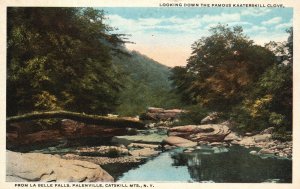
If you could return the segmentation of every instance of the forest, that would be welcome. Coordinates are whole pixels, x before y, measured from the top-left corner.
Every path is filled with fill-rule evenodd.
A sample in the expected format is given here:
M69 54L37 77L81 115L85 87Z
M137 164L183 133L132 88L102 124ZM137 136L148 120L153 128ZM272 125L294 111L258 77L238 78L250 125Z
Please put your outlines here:
M195 124L210 112L216 111L221 113L222 117L235 123L235 130L242 133L253 131L260 131L271 126L276 128L277 133L276 137L280 139L286 139L284 134L292 132L293 58L293 28L288 29L289 36L284 43L271 42L263 46L257 45L243 32L243 28L238 26L232 27L225 25L219 25L210 29L210 35L199 39L192 44L192 53L187 61L186 66L169 68L135 51L129 51L124 45L130 41L128 34L115 34L115 29L103 23L106 18L104 12L98 9L88 8L20 8L7 8L7 116L15 116L33 112L56 111L60 110L99 115L114 114L129 116L140 115L147 107L178 108L186 109L190 112L183 116L182 122Z

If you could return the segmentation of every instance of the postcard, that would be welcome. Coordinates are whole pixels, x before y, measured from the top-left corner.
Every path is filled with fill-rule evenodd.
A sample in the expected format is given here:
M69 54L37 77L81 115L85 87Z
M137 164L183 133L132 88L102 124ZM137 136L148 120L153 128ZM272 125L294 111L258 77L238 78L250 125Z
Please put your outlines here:
M211 1L203 0L107 1L24 1L2 1L1 46L2 67L1 72L2 123L1 160L1 188L149 188L246 188L299 188L299 117L297 113L299 108L298 59L300 6L294 1L250 1L234 0Z

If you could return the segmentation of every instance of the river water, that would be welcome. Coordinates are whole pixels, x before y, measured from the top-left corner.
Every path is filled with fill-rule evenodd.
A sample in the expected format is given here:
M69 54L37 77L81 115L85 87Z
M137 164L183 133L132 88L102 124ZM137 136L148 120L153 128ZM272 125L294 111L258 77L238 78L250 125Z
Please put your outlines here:
M184 149L177 149L165 152L141 165L126 172L121 177L117 178L117 182L136 181L147 181L170 182L205 182L228 183L254 183L269 182L292 183L292 161L288 159L279 159L273 156L263 156L253 155L249 153L252 150L257 150L256 148L248 149L238 146L234 146L229 148L221 147L213 147L203 146L198 149L191 152L184 152Z

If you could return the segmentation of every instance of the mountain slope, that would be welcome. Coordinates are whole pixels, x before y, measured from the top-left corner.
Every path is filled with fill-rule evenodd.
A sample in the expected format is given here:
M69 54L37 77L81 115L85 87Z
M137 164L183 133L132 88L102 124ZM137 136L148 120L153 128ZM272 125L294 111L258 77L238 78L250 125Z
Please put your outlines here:
M169 68L135 51L130 52L130 56L114 57L113 61L122 71L126 73L127 79L123 82L125 86L124 90L120 93L120 104L117 109L116 113L122 115L137 115L144 111L148 107L153 106L157 107L170 108L176 107L180 105L179 98L178 96L170 92L171 88L171 83L168 79L171 73Z

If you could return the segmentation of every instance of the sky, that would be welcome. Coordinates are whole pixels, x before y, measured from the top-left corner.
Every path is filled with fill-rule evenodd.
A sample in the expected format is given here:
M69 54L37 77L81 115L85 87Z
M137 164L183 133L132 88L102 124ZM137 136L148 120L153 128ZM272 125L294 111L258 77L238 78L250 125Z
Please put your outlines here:
M257 44L262 45L271 41L281 42L287 40L288 35L285 30L292 26L293 20L292 21L293 12L293 8L202 8L196 7L192 8L188 7L128 7L106 7L98 9L104 10L107 18L105 22L109 25L118 29L113 33L118 33L129 34L129 41L134 42L126 44L126 47L131 50L135 50L161 63L170 67L179 66L185 66L187 60L191 54L191 45L199 39L210 35L209 29L218 24L227 24L230 26L242 26L246 35Z

